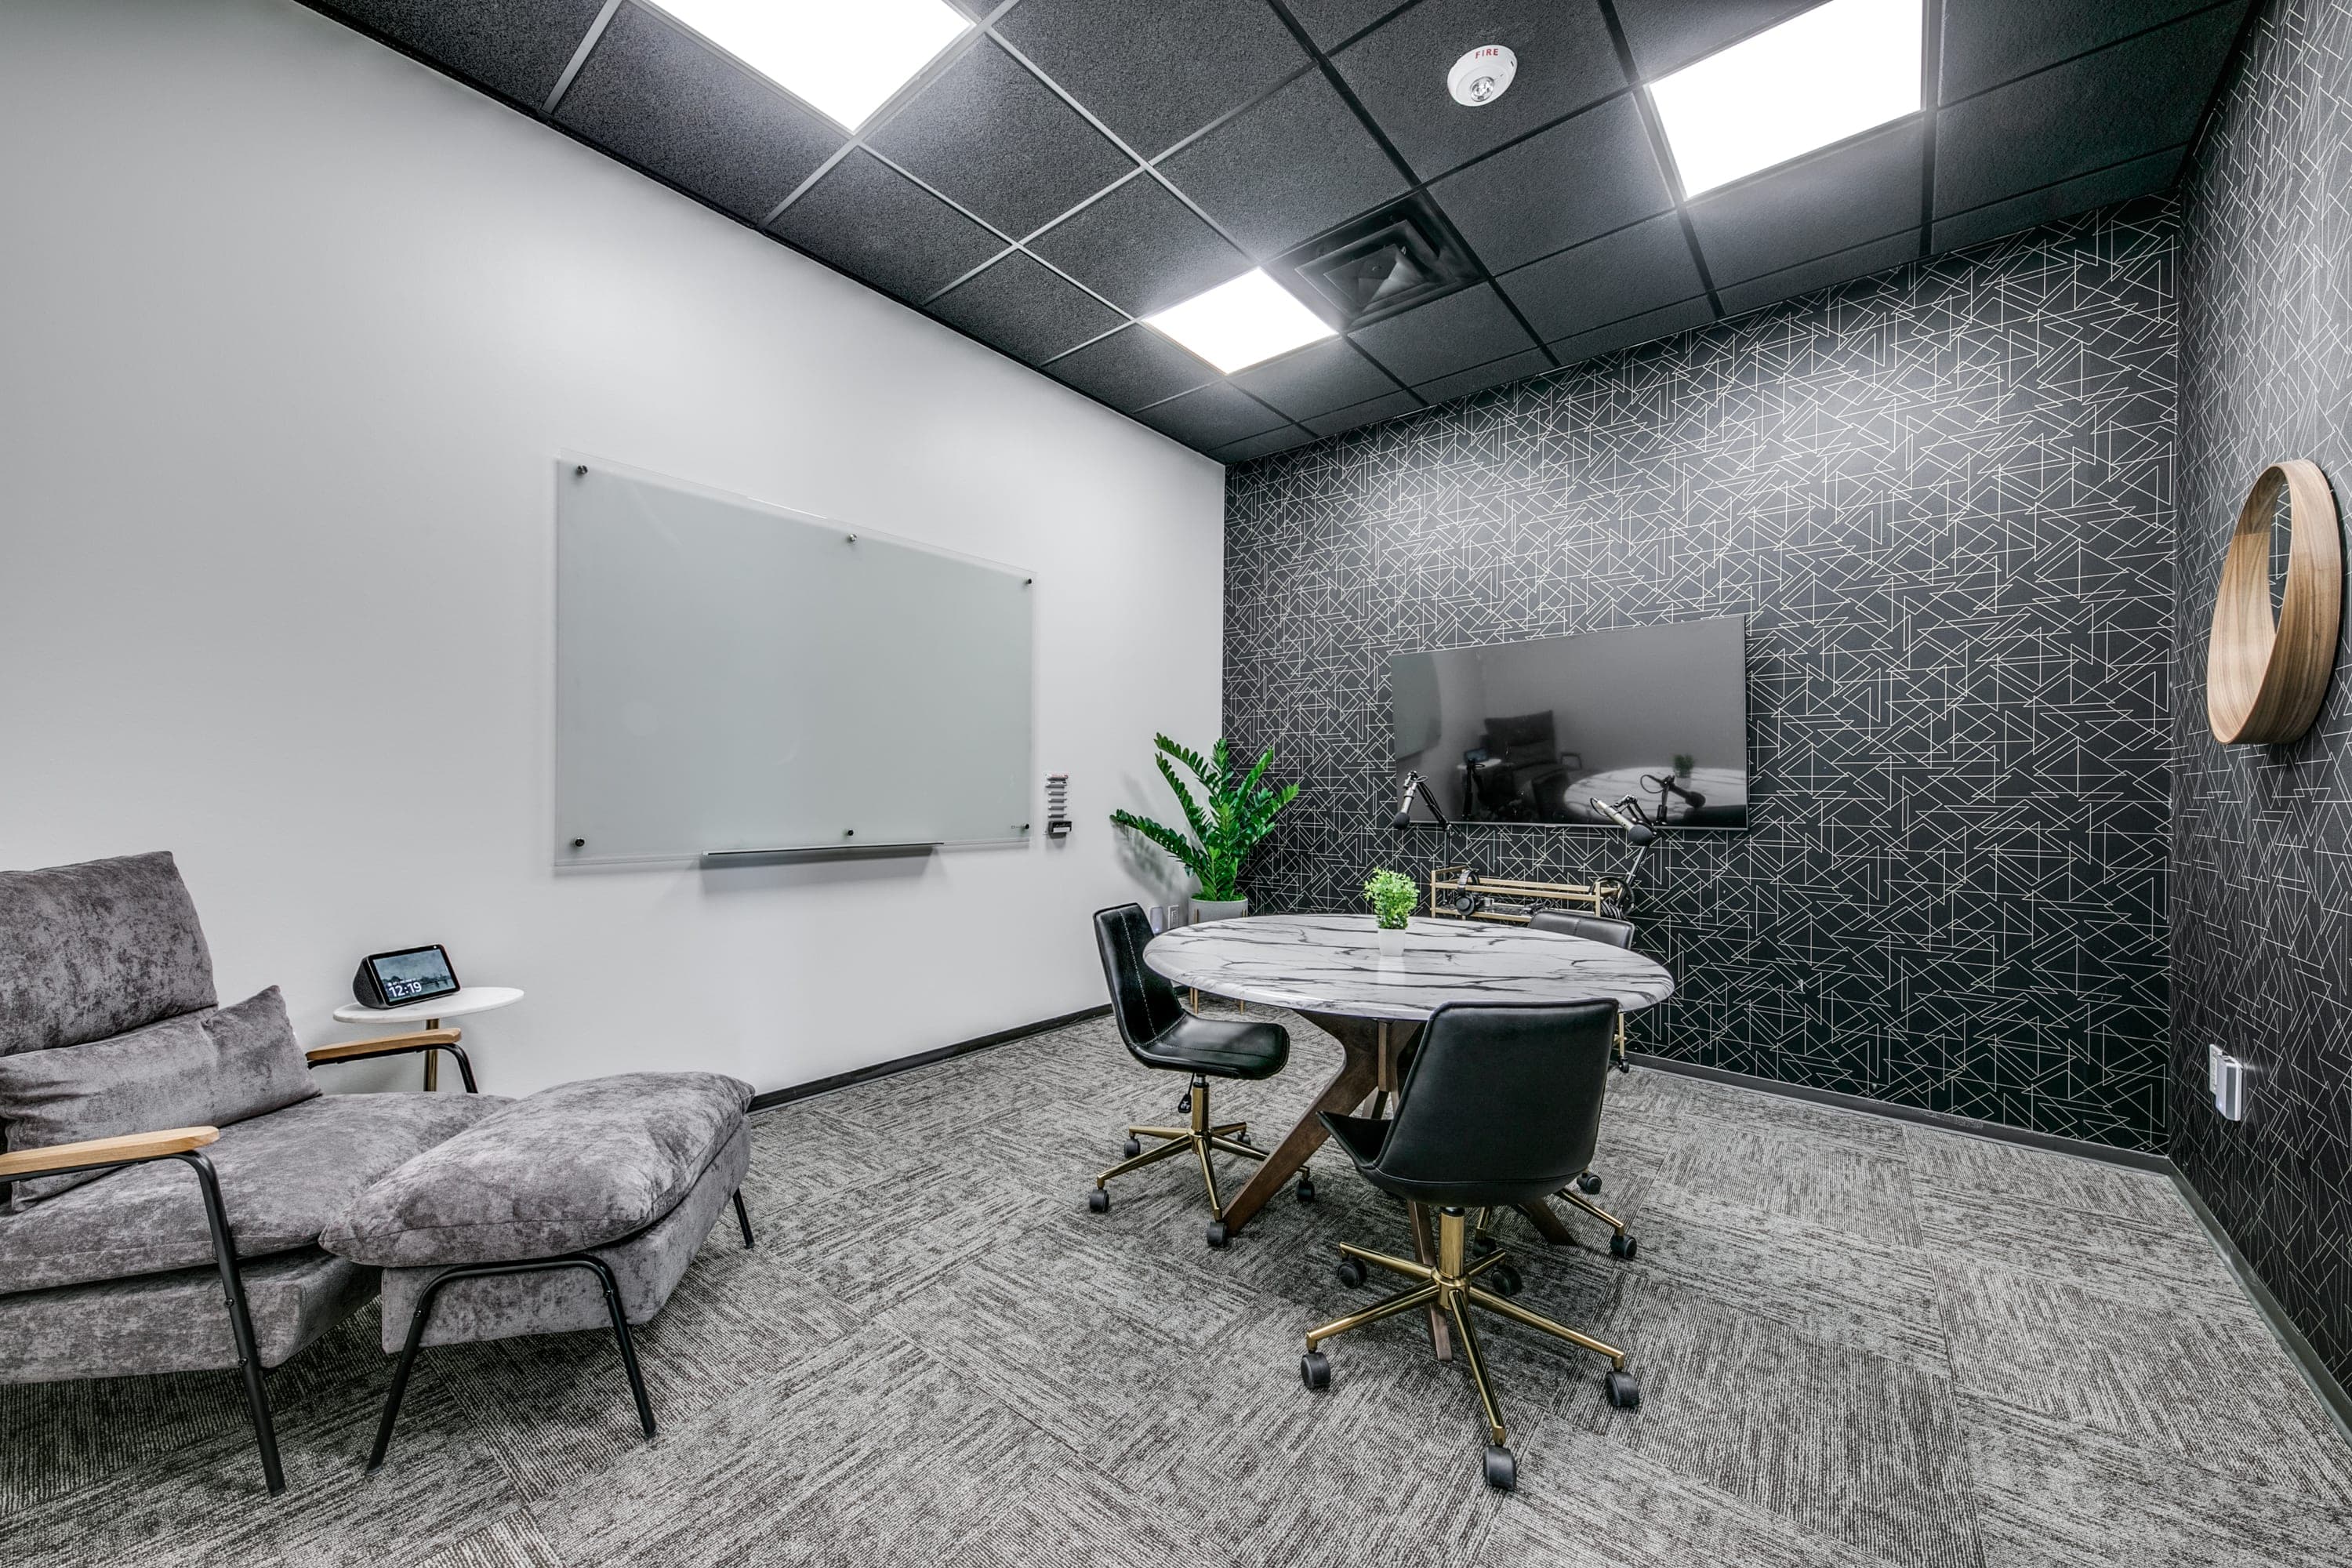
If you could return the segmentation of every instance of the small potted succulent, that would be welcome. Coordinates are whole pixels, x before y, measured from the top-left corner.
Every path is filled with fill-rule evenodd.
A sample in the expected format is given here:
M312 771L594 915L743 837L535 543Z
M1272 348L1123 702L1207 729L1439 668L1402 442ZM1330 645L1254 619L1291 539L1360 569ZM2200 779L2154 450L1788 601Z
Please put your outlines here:
M1380 955L1384 962L1404 957L1409 919L1418 901L1418 890L1413 880L1387 868L1375 869L1364 886L1364 891L1375 912Z

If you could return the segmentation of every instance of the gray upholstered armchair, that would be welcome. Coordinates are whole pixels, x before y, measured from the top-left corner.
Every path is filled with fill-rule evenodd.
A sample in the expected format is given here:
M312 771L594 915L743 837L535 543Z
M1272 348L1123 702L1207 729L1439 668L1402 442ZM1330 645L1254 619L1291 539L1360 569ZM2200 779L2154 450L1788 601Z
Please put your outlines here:
M0 876L0 1382L30 1382L234 1368L240 1372L269 1491L284 1488L264 1377L375 1294L379 1273L320 1249L319 1235L376 1179L507 1102L478 1095L455 1029L300 1051L274 987L230 1008L217 1005L207 945L172 857L158 853ZM306 1069L314 1062L438 1049L457 1058L468 1093L320 1095Z

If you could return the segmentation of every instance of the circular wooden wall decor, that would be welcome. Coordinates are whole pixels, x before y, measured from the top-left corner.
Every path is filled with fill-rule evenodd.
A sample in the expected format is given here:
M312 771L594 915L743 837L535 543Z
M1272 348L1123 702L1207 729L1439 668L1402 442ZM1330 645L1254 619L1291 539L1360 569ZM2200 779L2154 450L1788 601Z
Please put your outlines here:
M2244 501L2222 566L2209 644L2208 712L2215 737L2224 743L2291 742L2306 732L2315 719L2329 681L2339 636L2343 572L2337 512L2326 477L2314 463L2298 459L2273 464L2261 474ZM2290 542L2283 604L2274 625L2272 613L2271 564L2274 510L2283 489L2288 501Z

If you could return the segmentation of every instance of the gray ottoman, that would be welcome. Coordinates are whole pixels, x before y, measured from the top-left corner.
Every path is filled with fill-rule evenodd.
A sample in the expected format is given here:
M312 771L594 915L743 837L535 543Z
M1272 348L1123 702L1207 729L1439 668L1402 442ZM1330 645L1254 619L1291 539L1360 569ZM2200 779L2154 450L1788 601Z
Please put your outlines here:
M739 1189L750 1158L745 1114L753 1090L737 1079L711 1073L635 1073L565 1084L518 1101L395 1169L364 1192L320 1237L320 1246L352 1262L382 1268L383 1347L401 1352L369 1468L382 1465L410 1373L422 1346L609 1327L614 1332L646 1437L656 1427L628 1329L657 1314L730 1199L748 1248L753 1237Z

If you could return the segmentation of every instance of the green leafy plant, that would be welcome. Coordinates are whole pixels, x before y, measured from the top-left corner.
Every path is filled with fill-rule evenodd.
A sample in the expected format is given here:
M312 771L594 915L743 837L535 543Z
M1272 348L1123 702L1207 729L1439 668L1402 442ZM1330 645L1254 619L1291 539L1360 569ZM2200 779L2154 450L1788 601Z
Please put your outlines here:
M1676 753L1673 759L1674 773L1676 777L1687 777L1692 772L1695 765L1695 758L1689 753Z
M1409 878L1386 868L1374 869L1364 887L1364 893L1373 907L1379 927L1385 930L1403 930L1418 901L1418 890L1415 883Z
M1157 764L1180 803L1190 832L1178 830L1121 809L1111 814L1114 825L1134 831L1174 858L1198 880L1202 900L1226 901L1241 899L1237 879L1249 855L1269 832L1275 816L1299 795L1297 784L1276 786L1265 781L1273 755L1269 747L1244 774L1235 775L1226 740L1217 739L1207 759L1162 734L1156 736ZM1181 763L1197 783L1202 798L1198 800L1176 771Z

